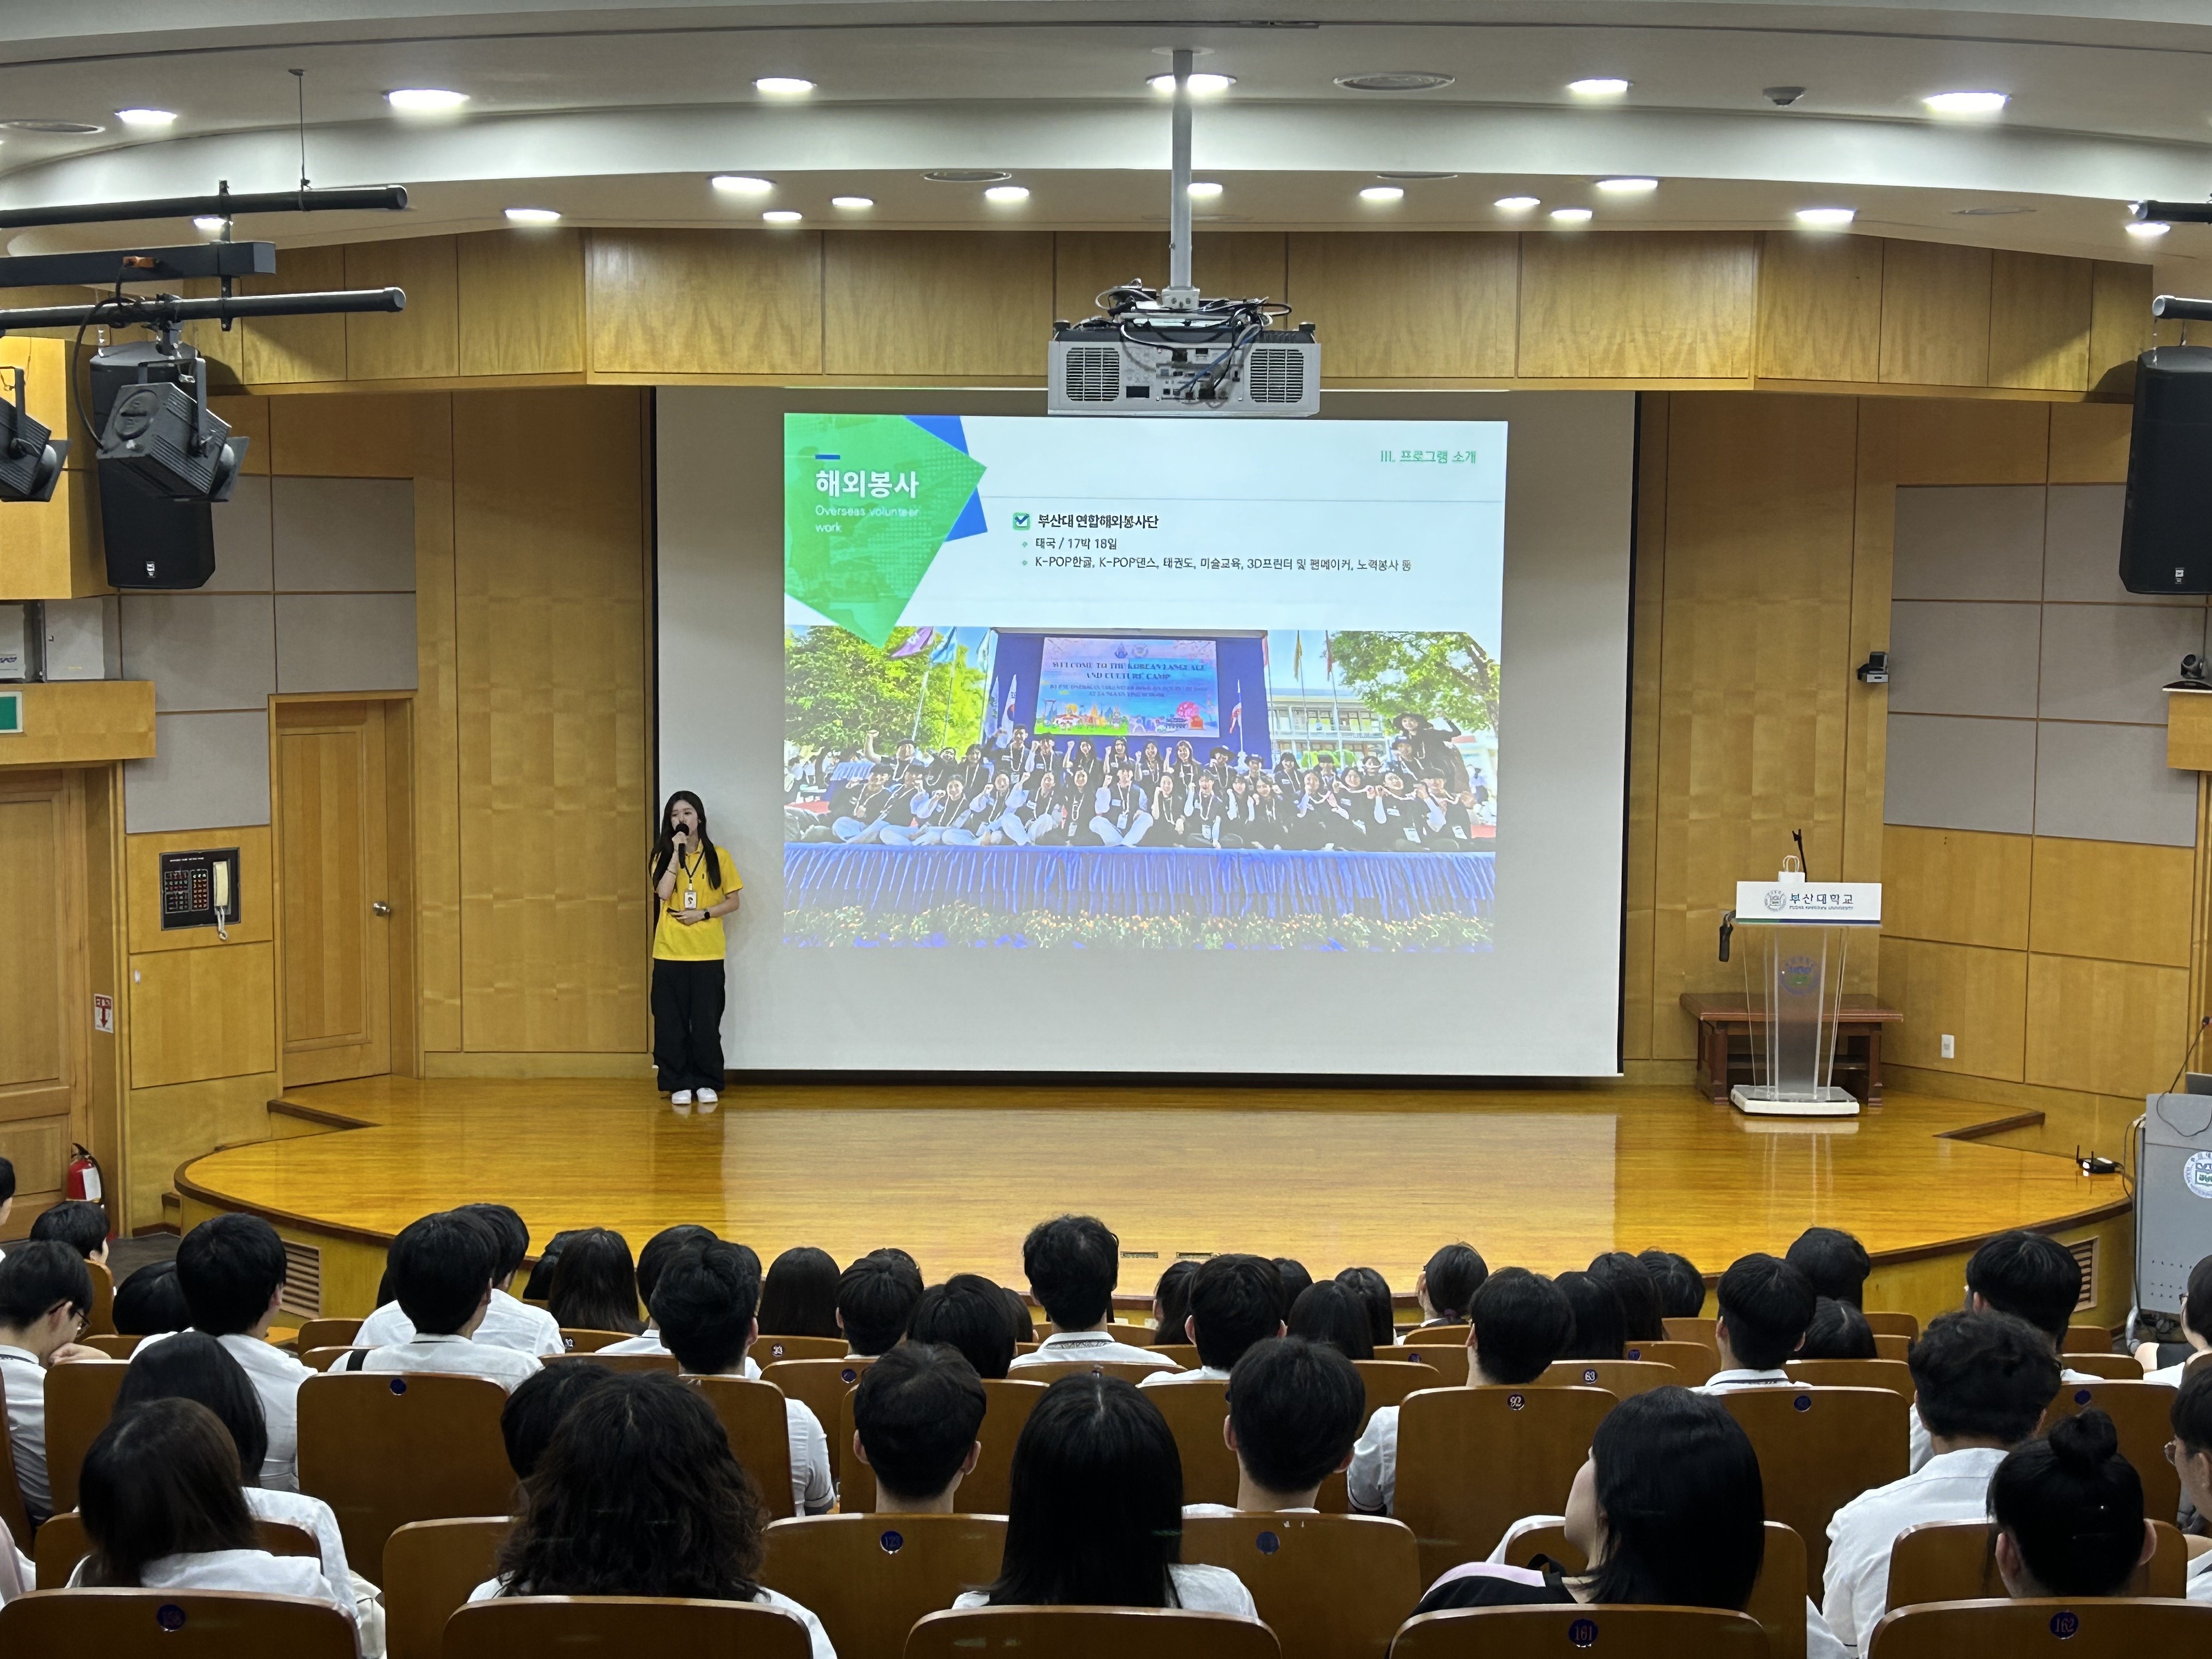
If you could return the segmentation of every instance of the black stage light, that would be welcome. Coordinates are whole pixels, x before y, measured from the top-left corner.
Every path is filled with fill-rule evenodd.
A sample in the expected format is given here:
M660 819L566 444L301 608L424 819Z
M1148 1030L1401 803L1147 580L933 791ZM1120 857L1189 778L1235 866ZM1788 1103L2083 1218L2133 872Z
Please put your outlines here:
M229 498L250 440L233 435L228 424L206 407L206 364L195 349L161 341L106 348L95 355L91 363L94 413L99 433L99 463L126 471L142 486L173 500L219 501Z
M52 499L70 447L68 440L53 441L49 428L27 413L24 404L25 370L18 366L7 370L14 378L14 402L0 404L0 501L43 502Z

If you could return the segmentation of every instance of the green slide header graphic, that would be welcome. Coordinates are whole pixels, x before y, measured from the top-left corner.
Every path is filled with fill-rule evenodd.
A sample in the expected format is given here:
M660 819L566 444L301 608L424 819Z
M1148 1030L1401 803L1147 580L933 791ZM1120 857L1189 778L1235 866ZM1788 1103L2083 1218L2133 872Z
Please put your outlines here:
M986 469L969 455L907 416L880 415L790 415L786 417L786 570L787 592L876 648L887 646L900 616L968 503Z

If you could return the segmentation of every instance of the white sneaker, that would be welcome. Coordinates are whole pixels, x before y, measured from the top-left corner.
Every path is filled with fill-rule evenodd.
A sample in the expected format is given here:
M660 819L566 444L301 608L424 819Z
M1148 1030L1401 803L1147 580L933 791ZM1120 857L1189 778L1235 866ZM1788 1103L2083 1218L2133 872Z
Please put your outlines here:
M673 1092L670 1097L672 1106L689 1106L693 1101L693 1092L689 1090L679 1090Z
M696 1099L703 1105L718 1103L718 1094L713 1088L702 1087L696 1091Z

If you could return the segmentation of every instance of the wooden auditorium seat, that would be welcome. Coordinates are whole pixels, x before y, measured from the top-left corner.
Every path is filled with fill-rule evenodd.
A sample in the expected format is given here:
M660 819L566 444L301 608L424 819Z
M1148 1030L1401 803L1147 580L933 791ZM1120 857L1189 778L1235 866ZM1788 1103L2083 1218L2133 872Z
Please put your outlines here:
M756 1483L763 1506L772 1519L795 1515L786 1397L775 1385L762 1381L731 1376L685 1376L682 1382L701 1391L721 1423L733 1455ZM834 1419L824 1425L835 1453Z
M1804 1659L1807 1645L1805 1608L1808 1588L1804 1542L1791 1528L1777 1521L1765 1522L1765 1549L1761 1569L1746 1610L1767 1632L1770 1659ZM1516 1536L1509 1553L1510 1565L1527 1566L1536 1554L1547 1556L1574 1574L1586 1570L1586 1558L1566 1540L1564 1526L1557 1523L1525 1529Z
M1799 1382L1813 1386L1883 1388L1897 1392L1911 1403L1917 1395L1908 1365L1901 1361L1878 1358L1868 1360L1854 1359L1790 1360L1784 1366L1790 1376Z
M1013 1374L1024 1380L1036 1380L1048 1384L1064 1376L1081 1375L1104 1375L1136 1383L1160 1371L1162 1367L1135 1362L1076 1360L1022 1366Z
M1436 1366L1426 1363L1377 1359L1352 1361L1365 1387L1365 1404L1363 1422L1382 1406L1400 1406L1406 1396L1420 1389L1446 1386L1446 1378Z
M310 1370L319 1372L328 1371L348 1354L358 1352L366 1352L371 1350L341 1346L301 1349L299 1357L301 1363Z
M2142 1365L2131 1354L2071 1352L2063 1355L2063 1364L2066 1369L2109 1380L2134 1382L2144 1380L2145 1373Z
M1621 1401L1657 1387L1682 1385L1682 1376L1672 1367L1657 1362L1623 1360L1564 1360L1554 1362L1538 1382L1544 1386L1579 1386L1602 1389Z
M1674 1369L1682 1386L1699 1387L1721 1368L1717 1351L1705 1343L1671 1340L1663 1341L1631 1342L1624 1349L1625 1358L1666 1364Z
M2114 1422L2121 1453L2136 1470L2142 1485L2147 1517L2168 1520L2177 1514L2181 1497L2178 1474L2165 1457L2164 1447L2171 1437L2170 1411L2179 1390L2169 1385L2138 1380L2062 1385L2044 1419L2045 1428L2058 1417L2075 1414L2093 1405L2105 1411Z
M1204 1379L1146 1389L1145 1395L1158 1407L1175 1439L1182 1465L1184 1502L1236 1504L1240 1479L1237 1458L1226 1443L1222 1428L1227 1416L1226 1381Z
M39 1529L33 1555L38 1589L64 1588L77 1563L90 1553L90 1543L80 1514L73 1510L52 1516ZM256 1520L257 1547L271 1554L320 1558L320 1545L311 1532L290 1523Z
M933 1613L918 1622L906 1638L905 1659L1278 1659L1281 1647L1266 1624L1224 1613L1168 1609L1066 1607L1002 1607Z
M346 1346L353 1345L364 1320L355 1318L319 1318L304 1321L299 1328L295 1344L296 1352L302 1355L312 1349L330 1346Z
M1004 1515L1009 1507L1012 1458L1022 1429L1047 1389L1043 1382L1012 1378L983 1380L988 1407L978 1436L981 1448L975 1467L963 1480L957 1498L963 1512Z
M550 1364L595 1364L617 1373L633 1374L657 1372L675 1376L679 1370L679 1364L673 1355L648 1353L611 1354L598 1351L580 1351L545 1358L544 1363Z
M1716 1318L1700 1317L1667 1317L1662 1321L1669 1340L1693 1342L1717 1351Z
M2135 1659L2200 1653L2212 1648L2212 1603L2174 1600L2086 1599L1976 1600L1916 1606L1891 1611L1875 1626L1866 1650L1867 1659L1966 1659L1969 1656L2002 1656L2004 1659L2029 1659L2045 1654L2051 1659Z
M2005 1598L2007 1594L1995 1562L1991 1527L1983 1519L1920 1522L1906 1528L1896 1540L1891 1558L1885 1601L1890 1608L1943 1601ZM2124 1594L2130 1597L2179 1598L2185 1595L2189 1557L2183 1536L2170 1522L2154 1521L2155 1544L2152 1559L2140 1565Z
M1823 1581L1829 1522L1836 1510L1863 1492L1901 1478L1909 1471L1908 1407L1903 1397L1889 1389L1808 1387L1732 1390L1717 1396L1745 1430L1758 1455L1769 1517L1791 1526L1806 1543L1808 1582Z
M112 1315L114 1281L111 1269L104 1263L88 1261L86 1264L93 1288L93 1304L87 1316L83 1335L113 1336L116 1333Z
M447 1659L585 1659L601 1655L629 1659L647 1653L713 1656L744 1655L745 1659L811 1659L811 1637L803 1621L780 1609L735 1601L632 1597L532 1597L497 1598L462 1607L447 1620L441 1650Z
M392 1532L410 1522L509 1512L516 1481L506 1455L499 1422L507 1392L489 1378L434 1374L343 1373L310 1376L298 1393L298 1468L301 1490L330 1504L337 1516L353 1570L368 1577L381 1571L386 1542Z
M2104 1354L2112 1352L2112 1331L2102 1326L2075 1324L2069 1326L2060 1345L2062 1354L2069 1356L2075 1353Z
M1596 1426L1619 1401L1608 1392L1580 1387L1480 1387L1424 1390L1407 1397L1399 1416L1394 1514L1411 1527L1419 1540L1422 1582L1425 1586L1450 1566L1484 1559L1514 1519L1531 1514L1562 1514L1575 1474L1585 1461ZM1899 1447L1903 1455L1905 1430L1900 1420Z
M1462 1386L1467 1380L1468 1364L1468 1352L1463 1340L1458 1343L1411 1342L1376 1348L1374 1358L1376 1362L1407 1363L1427 1365L1437 1372L1444 1386Z
M820 1617L840 1659L899 1659L911 1627L923 1616L949 1607L957 1595L990 1584L1001 1571L1006 1521L1000 1516L841 1514L776 1521L767 1528L760 1583L788 1596Z
M571 1353L587 1353L630 1339L633 1334L618 1331L565 1327L559 1329L565 1350Z
M1916 1340L1920 1332L1920 1322L1916 1316L1909 1313L1862 1311L1872 1332L1877 1334L1898 1334Z
M144 1339L136 1335L111 1334L89 1334L79 1339L82 1345L94 1349L110 1359L128 1360Z
M36 1590L0 1607L0 1651L18 1655L78 1652L114 1659L157 1653L164 1659L356 1659L355 1625L336 1608L319 1600L237 1592L134 1589Z
M1894 1334L1875 1333L1874 1338L1877 1358L1903 1362L1907 1359L1912 1339Z
M842 1358L849 1350L849 1344L842 1337L780 1336L773 1337L763 1336L756 1340L751 1357L763 1367L786 1360Z
M478 1585L494 1577L496 1553L513 1524L507 1516L413 1522L395 1530L386 1542L383 1557L383 1582L387 1659L441 1659L445 1625Z
M856 1386L861 1371L874 1362L870 1358L858 1357L833 1358L781 1361L763 1367L761 1380L779 1389L787 1396L806 1405L823 1425L829 1438L829 1456L833 1478L842 1481L844 1455L836 1433L843 1396Z
M1234 1571L1255 1598L1260 1616L1277 1635L1285 1659L1385 1659L1393 1634L1418 1602L1422 1590L1417 1541L1412 1530L1399 1521L1374 1516L1255 1513L1185 1518L1181 1559Z
M1198 1369L1200 1364L1195 1343L1182 1342L1178 1343L1156 1343L1146 1345L1151 1352L1171 1362L1179 1370Z
M855 1403L857 1387L847 1389L838 1401L836 1419L824 1421L825 1431L840 1459L835 1465L838 1476L838 1510L843 1514L865 1514L877 1508L877 1495L872 1468L854 1452L856 1431Z
M52 1510L58 1512L76 1508L79 1477L84 1456L112 1417L114 1402L129 1368L126 1362L81 1360L53 1365L46 1371L45 1387L46 1433L49 1483Z
M1391 1647L1389 1659L1570 1659L1588 1651L1626 1656L1631 1659L1768 1659L1769 1647L1765 1630L1748 1614L1723 1610L1632 1606L1556 1606L1455 1609L1419 1615L1403 1625Z

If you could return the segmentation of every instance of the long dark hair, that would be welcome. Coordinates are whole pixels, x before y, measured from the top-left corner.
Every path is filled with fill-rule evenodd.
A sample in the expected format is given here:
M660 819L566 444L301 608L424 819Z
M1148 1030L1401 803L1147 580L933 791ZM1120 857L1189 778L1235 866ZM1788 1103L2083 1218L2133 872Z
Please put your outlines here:
M118 1417L156 1401L175 1399L195 1401L210 1410L229 1434L240 1465L242 1484L258 1486L268 1444L265 1415L258 1395L239 1361L216 1338L195 1330L186 1330L143 1349L134 1355L115 1398L112 1413Z
M1718 1400L1666 1386L1626 1400L1601 1422L1593 1438L1597 1503L1605 1520L1605 1552L1593 1575L1595 1602L1669 1605L1742 1610L1761 1568L1765 1544L1763 1488L1757 1456L1747 1435Z
M1370 1267L1356 1267L1342 1269L1334 1281L1348 1288L1360 1297L1366 1309L1373 1340L1376 1346L1390 1346L1396 1341L1393 1295L1389 1285L1379 1271Z
M1288 1334L1334 1346L1352 1360L1371 1360L1375 1356L1373 1332L1366 1304L1356 1291L1337 1280L1308 1285L1291 1307L1287 1322Z
M1079 1605L1163 1607L1174 1604L1169 1567L1179 1559L1183 1481L1176 1442L1158 1409L1133 1383L1097 1374L1076 1374L1053 1382L1021 1430L1012 1459L1008 1519L1000 1576L987 1593L991 1605Z
M2121 1595L2140 1560L2144 1538L2144 1499L2140 1475L2120 1452L2116 1428L2107 1413L2093 1407L2053 1425L2047 1437L2020 1445L2007 1455L1990 1479L1986 1501L1996 1528L2012 1534L2025 1565L2044 1595L2063 1597Z
M836 1338L841 1333L836 1316L836 1295L842 1271L830 1254L815 1247L794 1247L781 1253L769 1267L763 1282L757 1316L763 1335Z
M1197 1267L1194 1261L1180 1260L1169 1265L1156 1284L1155 1298L1159 1310L1152 1338L1152 1344L1178 1344L1188 1341L1186 1327L1189 1311L1189 1281Z
M629 1248L621 1235L602 1227L580 1231L565 1243L554 1268L548 1308L557 1324L564 1328L622 1331L635 1335L642 1331L634 1264Z
M767 1516L753 1482L734 1457L718 1418L699 1393L664 1373L620 1374L575 1401L562 1419L535 1471L522 1485L518 1520L497 1559L507 1594L753 1600Z
M117 1415L93 1443L81 1467L79 1506L92 1548L83 1572L83 1583L97 1587L138 1587L146 1565L170 1555L254 1548L255 1528L243 1498L239 1459L230 1435L213 1413L196 1401L165 1398Z
M651 877L657 885L674 856L673 831L671 822L672 809L679 802L690 804L697 816L698 824L696 852L703 850L705 868L710 887L720 888L722 878L718 854L710 834L706 810L698 795L689 790L672 791L663 807L653 847Z

